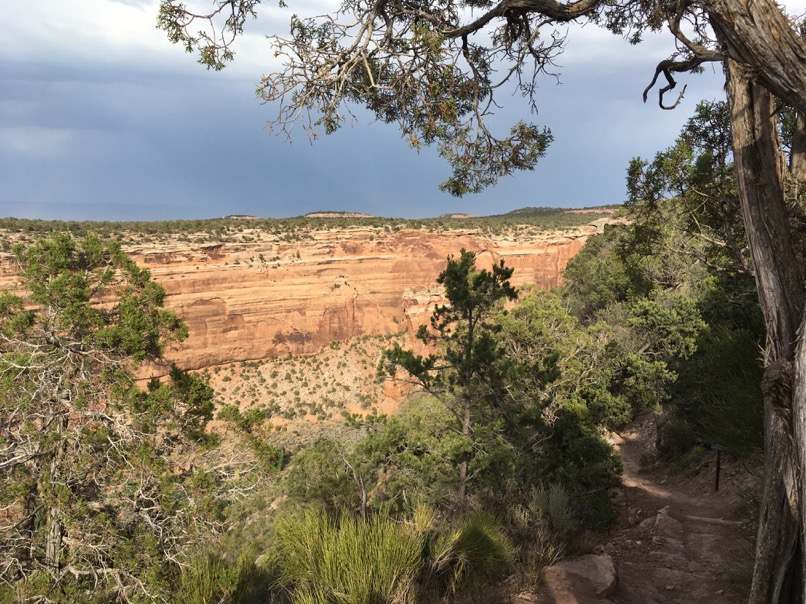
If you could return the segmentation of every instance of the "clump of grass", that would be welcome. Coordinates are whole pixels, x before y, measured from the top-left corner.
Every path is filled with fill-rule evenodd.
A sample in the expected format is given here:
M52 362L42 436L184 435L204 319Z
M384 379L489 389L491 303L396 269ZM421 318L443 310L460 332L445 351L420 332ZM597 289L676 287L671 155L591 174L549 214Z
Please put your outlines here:
M356 518L345 514L336 520L320 510L310 509L300 515L283 519L278 528L274 561L279 585L294 591L293 601L321 604L373 604L414 602L411 596L414 581L421 565L424 537L410 526L395 522L386 517Z
M320 604L416 604L442 600L450 594L462 593L462 597L472 599L475 593L508 571L515 557L515 549L499 523L491 517L479 514L471 516L456 528L436 528L436 513L428 507L418 507L410 518L402 521L381 514L363 518L343 514L336 519L320 509L310 509L280 521L273 546L272 571L277 578L275 586L290 593L293 603Z
M254 595L266 581L265 573L256 567L254 552L245 552L233 565L215 553L207 553L194 558L188 567L183 569L180 579L180 589L174 600L174 604L207 604L213 602L224 604L245 602L249 597Z
M429 579L424 587L430 591L434 590L452 593L461 592L473 592L495 580L503 577L514 561L516 550L500 524L491 516L478 513L467 518L458 529L449 532L436 535L431 546L431 554L427 570Z
M573 513L570 497L561 485L554 484L547 488L541 484L533 490L530 499L526 505L518 505L509 511L509 519L520 546L525 567L531 571L537 571L553 564L565 555L576 530L577 523Z

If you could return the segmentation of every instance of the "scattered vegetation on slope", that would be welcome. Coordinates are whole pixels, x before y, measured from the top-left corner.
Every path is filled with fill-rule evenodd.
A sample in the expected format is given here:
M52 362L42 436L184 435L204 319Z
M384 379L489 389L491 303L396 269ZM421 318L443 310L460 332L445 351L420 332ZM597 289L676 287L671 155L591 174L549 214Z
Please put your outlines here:
M238 217L202 220L187 220L140 222L54 221L28 219L0 218L0 230L12 234L21 242L32 242L40 236L58 232L68 232L79 237L91 232L103 237L114 237L137 243L169 237L196 243L229 242L245 242L272 235L287 241L297 241L309 238L317 231L358 226L373 228L380 233L405 229L416 229L434 232L458 229L500 234L528 229L538 232L574 228L601 218L603 209L592 208L588 211L547 208L530 208L498 216L459 218L442 217L412 220L389 218L332 217L273 219ZM608 212L617 212L617 207L607 207ZM10 243L4 242L5 251L10 251Z

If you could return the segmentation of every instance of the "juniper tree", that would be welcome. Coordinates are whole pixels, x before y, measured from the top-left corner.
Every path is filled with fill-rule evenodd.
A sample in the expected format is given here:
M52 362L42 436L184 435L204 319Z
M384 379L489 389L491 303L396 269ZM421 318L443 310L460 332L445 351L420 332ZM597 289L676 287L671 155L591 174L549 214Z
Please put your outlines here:
M459 258L449 257L445 270L440 273L437 281L444 286L448 304L435 306L429 326L422 325L416 336L425 344L437 347L437 351L425 356L416 354L397 345L385 352L380 368L382 372L394 376L399 368L405 371L415 383L436 397L454 417L454 430L461 437L455 454L458 473L457 499L464 504L469 483L473 481L477 454L480 449L481 433L488 428L489 411L501 397L502 378L501 359L494 333L494 318L504 301L516 299L517 293L509 282L514 269L505 267L503 261L492 266L491 270L476 270L475 253L462 249Z
M28 246L18 245L13 249L21 277L17 288L0 295L0 575L0 595L27 601L74 601L89 592L106 592L125 602L138 597L157 602L166 596L172 566L191 539L213 525L222 510L214 495L215 477L194 468L209 438L204 429L212 411L212 389L201 379L173 369L168 380L152 379L145 390L138 387L136 370L143 362L160 360L166 346L185 338L186 327L173 313L163 308L165 290L123 253L119 245L90 234L79 241L62 233Z

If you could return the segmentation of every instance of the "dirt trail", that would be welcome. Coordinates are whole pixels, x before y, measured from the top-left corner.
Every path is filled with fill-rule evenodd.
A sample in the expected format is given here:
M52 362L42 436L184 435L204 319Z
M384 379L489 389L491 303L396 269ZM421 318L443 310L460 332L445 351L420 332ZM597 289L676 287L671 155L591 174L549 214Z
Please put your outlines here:
M654 424L649 416L631 425L628 431L613 437L613 444L622 457L624 467L623 488L616 494L622 528L615 531L605 549L616 561L619 574L619 588L610 598L615 604L729 604L741 602L743 598L730 588L730 580L749 546L740 536L734 511L746 472L725 455L722 460L719 492L714 491L715 453L707 453L696 469L677 475L660 468L645 470L644 466L654 448Z
M537 593L520 594L512 601L522 604L731 604L743 602L743 598L730 587L731 576L746 558L749 545L739 534L739 523L734 514L739 492L748 479L746 470L725 455L722 459L720 489L714 493L715 453L708 452L694 469L676 475L653 461L655 428L652 416L646 414L621 434L612 436L611 441L624 462L623 485L613 493L619 520L604 545L604 552L613 558L618 572L618 589L605 597L596 597L570 580L559 589L542 587Z

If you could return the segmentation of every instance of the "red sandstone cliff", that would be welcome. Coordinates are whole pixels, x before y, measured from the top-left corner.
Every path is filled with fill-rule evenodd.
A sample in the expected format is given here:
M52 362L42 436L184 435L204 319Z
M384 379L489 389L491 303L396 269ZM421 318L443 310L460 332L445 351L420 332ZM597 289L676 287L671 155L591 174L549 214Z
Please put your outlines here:
M163 284L168 294L166 305L187 321L190 338L169 356L184 368L196 369L240 361L314 352L335 340L344 341L360 336L402 332L408 326L410 334L430 316L432 304L442 301L436 280L450 254L456 255L463 247L477 253L479 267L501 260L515 269L513 281L517 287L531 282L544 289L556 286L569 259L578 252L596 228L591 226L558 233L539 233L529 228L512 230L502 236L483 236L471 231L453 230L435 232L357 227L306 232L289 242L290 236L257 231L244 233L242 242L205 244L182 242L175 238L161 243L123 246L138 263L150 269L154 279ZM14 281L14 267L7 257L0 267L0 281Z
M410 230L380 235L361 228L313 233L312 239L290 243L268 241L156 250L130 249L135 260L149 268L168 293L167 305L187 321L190 336L180 351L173 354L183 367L194 369L231 362L314 352L334 341L401 331L406 326L416 327L430 315L430 305L441 300L435 281L449 257L464 248L477 252L480 267L501 260L515 269L513 281L518 286L531 282L544 289L556 286L569 259L579 251L594 228L585 228L560 234L494 239L460 231L433 233Z

